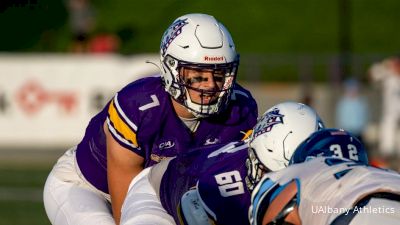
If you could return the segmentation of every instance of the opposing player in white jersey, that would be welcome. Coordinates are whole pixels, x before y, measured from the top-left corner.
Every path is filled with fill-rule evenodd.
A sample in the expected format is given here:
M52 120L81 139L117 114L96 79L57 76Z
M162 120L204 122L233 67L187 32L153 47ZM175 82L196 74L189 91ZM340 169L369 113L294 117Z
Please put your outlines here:
M160 224L159 217L172 217L177 224L209 224L209 218L219 224L248 224L247 210L250 205L250 193L246 188L246 184L252 185L259 177L255 175L261 173L261 169L270 171L286 167L295 148L312 133L324 126L314 110L303 104L292 102L285 102L272 107L260 118L255 126L250 141L236 142L225 145L215 145L194 149L189 152L155 166L142 172L131 183L127 197L122 208L122 217L121 224ZM248 148L251 153L252 160L247 164L254 169L253 179L244 179L247 175L246 162L248 155ZM264 163L266 158L270 158L272 163ZM258 156L264 157L258 160Z
M292 158L290 166L282 170L266 174L253 191L252 196L252 205L249 211L250 220L252 225L265 224L292 224L321 225L328 224L335 225L350 224L354 225L381 224L400 224L400 175L394 172L369 166L365 150L361 143L347 132L337 129L325 129L315 133L298 147Z

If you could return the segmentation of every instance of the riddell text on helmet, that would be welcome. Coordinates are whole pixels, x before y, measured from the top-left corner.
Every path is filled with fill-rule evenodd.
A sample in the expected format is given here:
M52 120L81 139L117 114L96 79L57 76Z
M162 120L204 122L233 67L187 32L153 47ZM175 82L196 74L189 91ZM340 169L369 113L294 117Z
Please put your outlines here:
M224 56L204 56L204 61L224 61Z

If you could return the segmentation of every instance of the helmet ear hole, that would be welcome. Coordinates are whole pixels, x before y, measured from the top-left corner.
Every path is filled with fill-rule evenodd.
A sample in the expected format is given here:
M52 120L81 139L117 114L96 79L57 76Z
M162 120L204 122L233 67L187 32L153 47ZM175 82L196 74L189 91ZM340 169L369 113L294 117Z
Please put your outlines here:
M175 61L173 59L169 59L168 62L170 67L174 67L175 65Z

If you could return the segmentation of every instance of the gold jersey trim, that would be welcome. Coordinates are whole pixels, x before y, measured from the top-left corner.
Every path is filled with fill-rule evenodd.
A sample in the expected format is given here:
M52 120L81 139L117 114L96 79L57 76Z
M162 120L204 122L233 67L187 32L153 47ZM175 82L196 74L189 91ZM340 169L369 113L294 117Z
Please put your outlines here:
M126 141L134 145L131 147L138 147L137 139L136 136L137 136L133 129L129 126L125 119L121 117L118 111L114 102L115 99L111 101L108 111L108 117L109 121L108 125L114 128L109 130L121 141L127 144Z

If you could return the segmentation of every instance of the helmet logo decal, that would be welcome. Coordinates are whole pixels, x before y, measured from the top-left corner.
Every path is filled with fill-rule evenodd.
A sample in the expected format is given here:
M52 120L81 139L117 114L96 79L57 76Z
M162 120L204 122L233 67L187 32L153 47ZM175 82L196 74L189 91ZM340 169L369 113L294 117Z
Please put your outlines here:
M224 56L204 56L204 61L208 61L206 62L212 61L221 62L219 61L224 61Z
M175 21L167 30L164 34L162 39L161 48L161 54L164 55L169 46L175 38L181 34L182 33L182 29L187 23L188 25L187 19L182 19L184 20L178 19L180 20Z
M267 132L270 132L272 129L276 124L283 124L283 119L284 115L279 113L279 109L276 108L271 111L265 114L257 124L254 130L252 139L253 138L254 139L258 136Z

